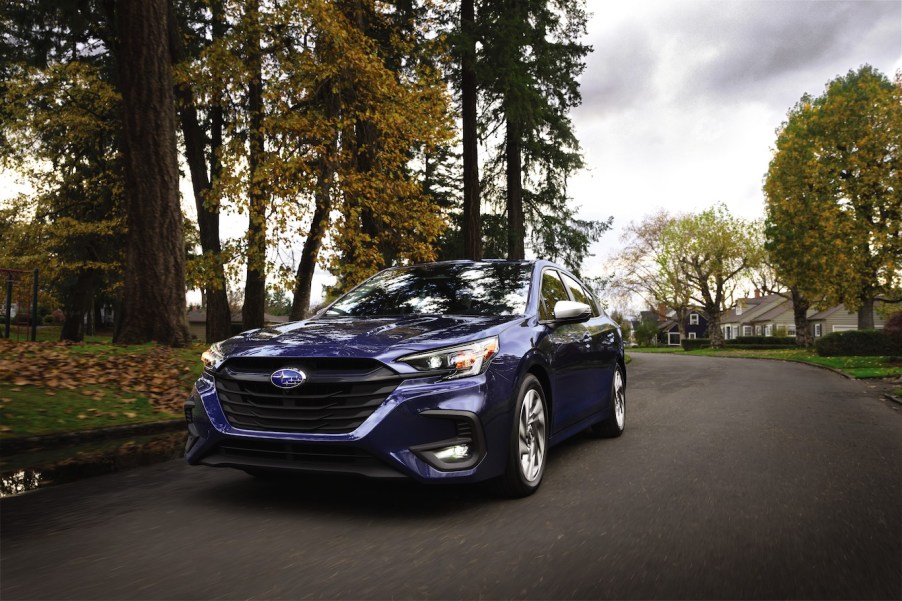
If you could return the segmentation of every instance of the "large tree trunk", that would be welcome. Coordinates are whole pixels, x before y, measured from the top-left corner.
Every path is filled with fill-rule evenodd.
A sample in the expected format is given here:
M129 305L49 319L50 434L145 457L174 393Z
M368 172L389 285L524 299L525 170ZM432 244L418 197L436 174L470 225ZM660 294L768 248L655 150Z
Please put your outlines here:
M525 258L525 230L522 191L522 154L520 133L516 123L509 119L507 120L506 143L507 199L508 233L508 259L515 260L521 260Z
M795 286L790 289L793 308L794 320L796 328L796 345L802 347L812 347L814 343L814 339L810 330L808 318L808 311L810 307L810 301L801 294Z
M874 314L874 298L869 295L864 295L861 300L861 305L858 311L858 330L871 330L875 329Z
M723 348L725 343L723 333L720 326L721 314L720 312L709 307L707 307L706 312L710 317L708 323L706 333L711 342L711 348Z
M478 260L482 258L482 235L480 189L478 166L477 113L476 50L475 13L474 0L462 0L461 9L461 26L462 38L461 57L461 93L463 160L463 257L469 259Z
M260 169L264 151L263 118L263 93L261 44L259 26L259 1L255 0L249 9L249 17L252 21L252 31L248 55L248 65L252 74L248 92L249 128L249 151L248 164L250 175L247 242L247 262L244 303L242 310L243 329L258 328L264 326L266 265L266 197Z
M218 205L205 202L212 189L211 181L208 175L205 154L205 136L198 117L195 99L189 85L181 84L175 87L175 94L179 107L181 127L185 143L185 154L190 173L195 200L202 252L206 256L207 280L204 290L206 309L206 341L211 342L229 338L231 317L227 295L226 282L221 254ZM169 39L172 64L175 65L187 59L173 6L170 0L169 17ZM218 148L212 148L211 156L217 156Z
M180 347L190 341L186 312L183 222L179 201L176 139L175 105L168 47L168 6L166 0L122 0L116 4L117 23L120 39L118 58L119 84L123 101L123 159L125 170L125 198L128 233L122 317L114 337L114 342L128 344L154 341Z

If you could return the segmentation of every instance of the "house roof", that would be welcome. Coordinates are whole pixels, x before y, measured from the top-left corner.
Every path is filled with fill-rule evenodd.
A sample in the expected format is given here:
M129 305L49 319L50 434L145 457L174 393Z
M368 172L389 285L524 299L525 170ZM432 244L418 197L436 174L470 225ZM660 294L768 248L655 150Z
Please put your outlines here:
M817 320L823 320L827 319L836 313L842 310L848 313L852 313L846 309L845 305L840 304L818 312L808 317L808 321Z
M779 296L784 302L771 305L769 309L765 308L764 312L756 316L751 320L752 322L765 321L770 321L783 314L788 311L792 312L792 304L789 300Z
M786 299L778 295L769 295L758 298L749 298L741 299L737 304L742 303L745 305L741 314L737 314L735 306L721 318L721 323L750 322L755 320L756 318L772 308L774 304L780 301L785 301Z

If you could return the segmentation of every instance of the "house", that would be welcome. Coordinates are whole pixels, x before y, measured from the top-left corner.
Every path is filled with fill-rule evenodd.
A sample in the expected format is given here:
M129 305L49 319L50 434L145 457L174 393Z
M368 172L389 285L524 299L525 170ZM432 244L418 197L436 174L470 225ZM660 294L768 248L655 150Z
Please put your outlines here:
M199 308L188 311L188 321L189 329L192 339L209 342L216 342L214 341L206 341L206 312L204 308ZM275 325L288 322L288 316L279 316L268 314L264 314L264 325ZM243 331L241 315L233 313L231 317L232 333L234 334Z
M740 299L733 308L722 317L721 326L725 340L734 339L738 336L796 336L795 316L791 299L775 294L761 297L757 290L755 297ZM847 310L844 305L838 305L823 311L808 309L808 318L812 336L816 338L833 332L857 329L858 315ZM875 311L875 327L880 330L883 326L884 319Z
M703 338L707 330L708 322L707 318L700 308L692 307L685 319L684 326L687 339ZM679 346L681 343L679 324L672 310L659 325L660 338L667 346Z
M848 311L844 305L837 305L837 306L821 311L815 313L809 316L814 336L817 337L831 333L852 330L856 330L858 322L858 313ZM881 303L875 300L874 325L875 329L883 329L885 322L885 318L876 310Z

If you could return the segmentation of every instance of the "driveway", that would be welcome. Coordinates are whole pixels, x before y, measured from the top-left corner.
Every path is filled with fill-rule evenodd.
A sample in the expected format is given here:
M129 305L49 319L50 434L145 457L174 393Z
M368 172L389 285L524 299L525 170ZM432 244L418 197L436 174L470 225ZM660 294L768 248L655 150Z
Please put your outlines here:
M259 482L238 471L191 468L178 461L46 489L0 501L0 597L82 599L335 598L533 598L540 599L657 598L902 598L902 407L883 400L869 386L814 367L771 361L637 354L629 367L626 434L616 441L579 437L552 450L543 486L535 496L520 501L499 500L480 487L423 486L351 479L309 478L285 482Z

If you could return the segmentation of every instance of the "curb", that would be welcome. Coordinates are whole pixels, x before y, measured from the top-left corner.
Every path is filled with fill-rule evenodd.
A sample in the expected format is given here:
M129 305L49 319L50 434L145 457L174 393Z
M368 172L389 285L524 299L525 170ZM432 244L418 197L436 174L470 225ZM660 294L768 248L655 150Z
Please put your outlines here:
M125 436L151 434L172 431L185 427L185 422L181 419L170 420L87 430L26 437L4 439L0 440L0 449L5 456L15 454L24 451L40 449L50 449L83 442L115 438Z
M902 398L899 397L892 394L887 393L883 395L883 398L889 401L902 405Z

